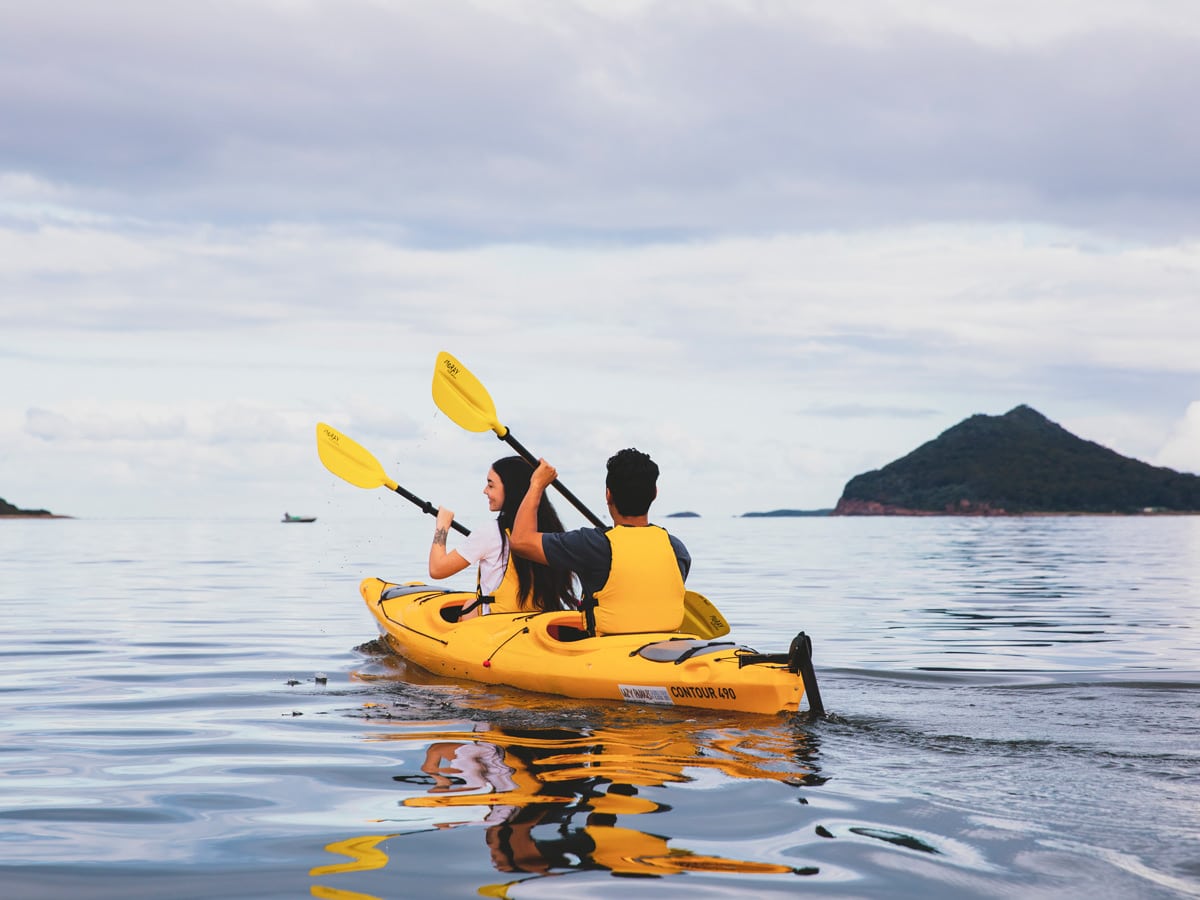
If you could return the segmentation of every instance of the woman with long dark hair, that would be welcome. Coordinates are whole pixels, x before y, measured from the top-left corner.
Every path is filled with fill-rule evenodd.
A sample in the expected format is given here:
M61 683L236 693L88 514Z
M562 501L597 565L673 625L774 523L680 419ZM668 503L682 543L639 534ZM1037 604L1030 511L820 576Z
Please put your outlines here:
M510 552L509 538L517 512L528 489L533 468L518 455L498 459L488 471L484 491L491 511L498 513L495 527L485 527L473 531L460 548L447 551L446 541L454 513L445 507L439 508L429 559L429 575L436 580L446 578L477 563L477 601L465 607L460 619L480 614L528 611L548 611L577 607L573 573L553 570L547 566ZM539 531L563 532L563 526L550 501L543 495L537 511Z

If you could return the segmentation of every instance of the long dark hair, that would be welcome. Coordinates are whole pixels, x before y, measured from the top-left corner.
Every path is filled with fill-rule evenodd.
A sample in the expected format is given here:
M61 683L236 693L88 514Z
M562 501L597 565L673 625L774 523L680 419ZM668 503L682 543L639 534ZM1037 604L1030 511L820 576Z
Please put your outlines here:
M561 610L564 603L569 607L576 607L578 602L574 591L573 574L568 571L558 571L515 554L510 554L510 565L515 565L518 578L518 599L521 607L531 606L543 611ZM504 486L504 502L497 521L503 543L507 546L507 532L513 528L517 511L528 490L533 469L531 465L519 455L498 459L492 466ZM537 510L537 527L539 532L563 532L564 528L550 500L544 494Z

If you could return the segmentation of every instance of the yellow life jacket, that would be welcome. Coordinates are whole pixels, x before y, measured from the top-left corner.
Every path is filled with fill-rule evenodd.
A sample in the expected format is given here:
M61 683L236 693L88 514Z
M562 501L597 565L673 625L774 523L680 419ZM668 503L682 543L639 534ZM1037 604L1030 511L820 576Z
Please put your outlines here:
M613 634L677 630L683 620L685 588L675 551L664 528L652 526L616 526L605 532L612 549L612 564L608 578L603 587L595 593L594 630L596 634Z
M501 582L485 602L489 603L488 613L514 613L524 611L519 598L519 578L510 548ZM477 596L481 596L480 587L480 576L477 568ZM505 529L505 543L506 547L510 535L509 531Z

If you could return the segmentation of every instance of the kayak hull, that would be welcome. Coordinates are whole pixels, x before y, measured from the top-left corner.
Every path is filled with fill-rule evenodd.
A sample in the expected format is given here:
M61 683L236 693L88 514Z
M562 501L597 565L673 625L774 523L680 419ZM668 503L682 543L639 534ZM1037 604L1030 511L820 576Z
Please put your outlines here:
M454 622L457 610L474 599L474 593L445 591L419 583L400 585L369 577L361 582L360 591L390 650L435 674L581 699L593 699L770 714L797 711L805 690L803 676L784 654L766 655L728 641L705 641L693 635L663 632L587 637L579 612L492 614Z

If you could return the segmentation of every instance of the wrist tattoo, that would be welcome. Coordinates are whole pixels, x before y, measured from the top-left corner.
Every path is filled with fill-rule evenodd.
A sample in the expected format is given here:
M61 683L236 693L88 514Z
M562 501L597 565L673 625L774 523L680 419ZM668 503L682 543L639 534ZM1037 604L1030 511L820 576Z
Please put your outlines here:
M433 544L445 547L447 539L448 529L441 527L435 529L433 540Z

